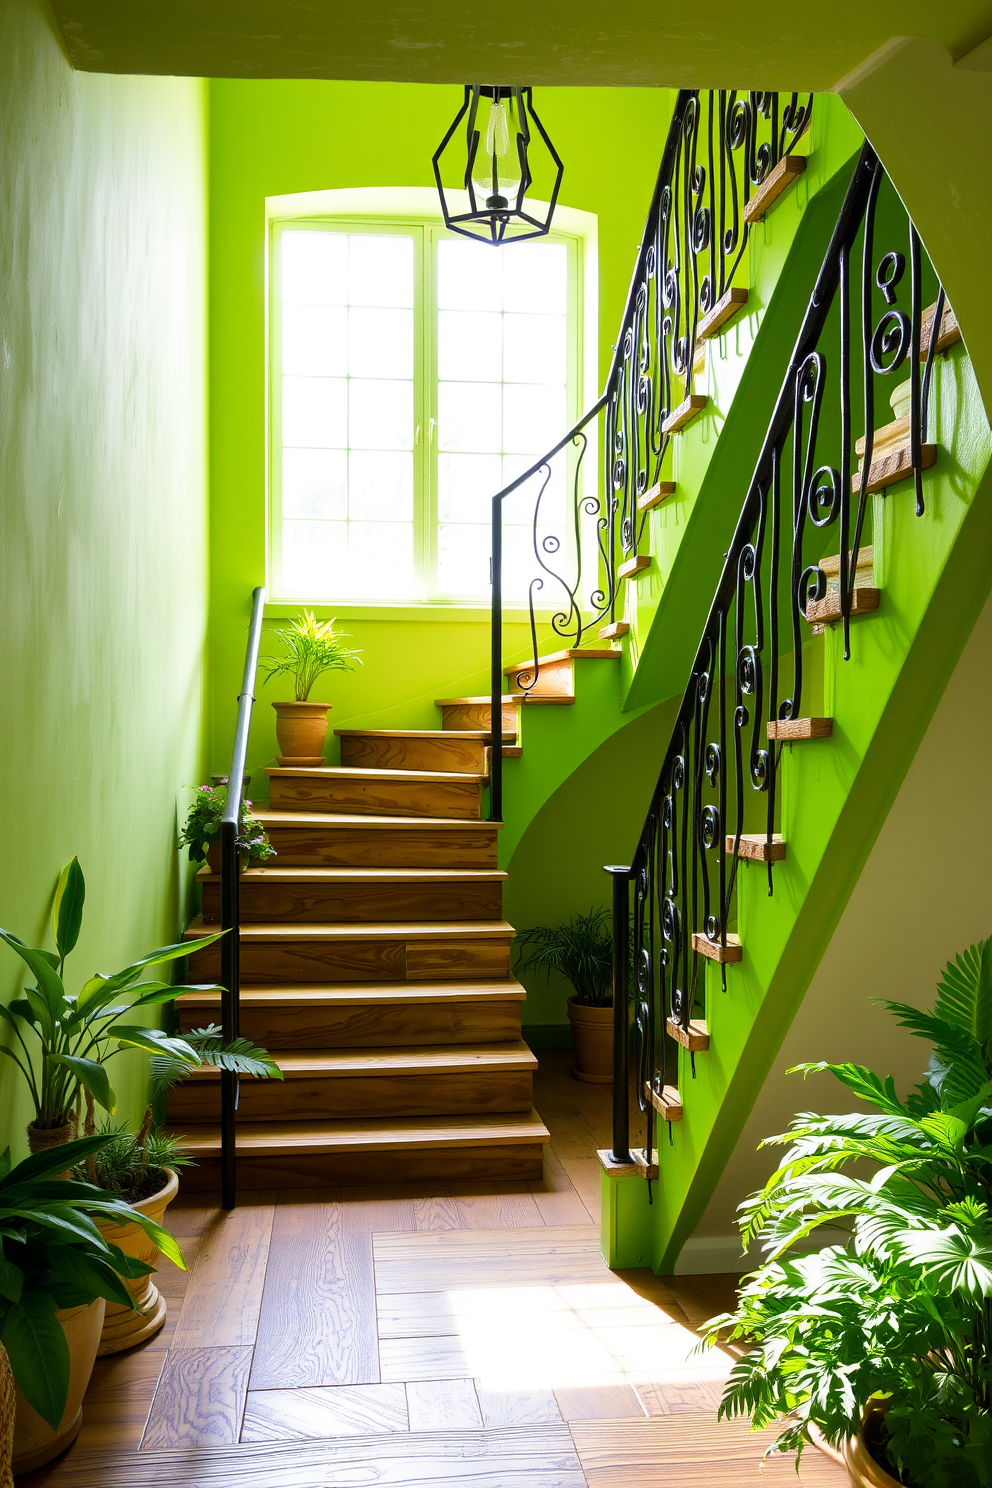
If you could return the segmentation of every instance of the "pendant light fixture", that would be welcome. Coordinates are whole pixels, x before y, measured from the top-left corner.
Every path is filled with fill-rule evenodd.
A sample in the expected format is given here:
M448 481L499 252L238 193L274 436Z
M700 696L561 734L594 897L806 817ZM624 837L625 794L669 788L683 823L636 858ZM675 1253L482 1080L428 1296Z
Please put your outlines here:
M544 236L549 232L563 174L563 163L534 109L531 87L466 85L463 103L432 159L445 225L456 233L500 246L503 242ZM526 196L533 184L535 164L539 166L542 180L554 178L545 216L539 218L530 211ZM468 211L453 211L442 180L442 162L448 167L457 159L458 187L468 193ZM464 144L456 137L464 120ZM535 149L541 158L535 161Z

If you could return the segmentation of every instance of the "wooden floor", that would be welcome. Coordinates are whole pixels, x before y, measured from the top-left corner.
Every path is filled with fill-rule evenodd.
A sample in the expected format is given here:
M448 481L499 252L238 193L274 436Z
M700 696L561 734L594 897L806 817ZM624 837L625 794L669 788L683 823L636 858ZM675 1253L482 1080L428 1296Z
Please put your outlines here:
M334 1488L340 1484L467 1488L703 1488L797 1481L792 1458L759 1463L770 1434L751 1435L742 1423L717 1424L715 1406L732 1358L721 1351L695 1357L695 1325L730 1303L732 1277L657 1278L649 1271L611 1273L598 1253L598 1148L609 1144L609 1092L569 1078L569 1054L542 1054L536 1101L553 1135L544 1182L403 1186L401 1170L389 1187L250 1194L228 1215L194 1194L168 1211L189 1263L188 1275L166 1263L158 1281L170 1304L166 1328L146 1346L97 1362L77 1443L60 1461L17 1482L54 1488L243 1488ZM843 1486L846 1473L813 1452L804 1458L801 1483Z

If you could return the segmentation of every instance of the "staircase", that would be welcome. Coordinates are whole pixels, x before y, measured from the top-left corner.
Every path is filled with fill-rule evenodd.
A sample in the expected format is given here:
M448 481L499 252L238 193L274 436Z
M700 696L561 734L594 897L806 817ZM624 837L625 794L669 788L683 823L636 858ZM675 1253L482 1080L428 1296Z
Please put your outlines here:
M482 791L488 775L489 702L483 699L440 699L443 727L438 730L341 730L341 767L270 770L271 805L256 812L277 851L276 866L248 869L241 879L241 1032L274 1053L284 1081L241 1080L237 1131L238 1183L245 1188L303 1187L370 1180L541 1179L547 1130L532 1107L535 1058L520 1036L524 988L510 975L512 928L502 917L503 873L497 867L498 824L481 820ZM217 1189L220 1153L218 1073L206 1069L171 1092L167 1118L196 1160L187 1187ZM203 914L187 930L188 939L210 931L220 919L220 877L202 870ZM179 1000L181 1029L220 1019L218 994L188 994ZM193 981L217 981L221 958L216 944L190 957ZM508 698L503 725L507 753L518 752L519 704Z

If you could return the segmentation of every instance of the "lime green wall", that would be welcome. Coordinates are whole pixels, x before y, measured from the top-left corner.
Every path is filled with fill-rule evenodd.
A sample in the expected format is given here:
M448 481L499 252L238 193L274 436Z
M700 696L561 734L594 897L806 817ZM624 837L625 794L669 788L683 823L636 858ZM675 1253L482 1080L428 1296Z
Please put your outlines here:
M331 188L431 185L431 156L460 100L458 88L322 82L215 81L210 84L211 482L211 768L223 769L229 757L251 591L265 576L265 516L264 203L267 196ZM599 215L600 319L600 376L606 372L670 116L670 96L659 90L546 90L542 94L542 115L567 164L562 203ZM434 697L487 692L489 631L484 622L348 609L343 624L366 653L362 671L329 679L333 725L438 727ZM270 698L286 695L272 687L260 692L249 757L255 772L276 753ZM527 656L528 636L523 625L507 629L506 659ZM265 781L257 775L251 791L265 795Z
M73 73L45 0L6 0L0 10L0 397L0 750L7 782L0 878L0 923L33 943L45 934L57 870L78 853L89 883L84 933L73 959L80 980L174 937L183 909L175 830L177 786L195 776L201 756L206 576L204 372L205 89L193 80L103 77ZM0 1143L20 1145L28 1107L6 1063L0 1078ZM118 1083L126 1107L144 1098L143 1064L137 1055ZM0 957L0 993L8 998L20 984L13 955Z

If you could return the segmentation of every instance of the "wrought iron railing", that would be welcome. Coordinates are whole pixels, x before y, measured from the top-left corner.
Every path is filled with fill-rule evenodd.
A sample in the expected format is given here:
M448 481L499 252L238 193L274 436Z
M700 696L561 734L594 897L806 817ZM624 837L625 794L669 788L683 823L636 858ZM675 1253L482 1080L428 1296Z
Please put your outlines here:
M683 90L678 94L604 392L580 421L551 449L492 498L492 736L491 817L502 818L502 616L506 598L529 613L534 665L520 668L512 690L524 695L537 684L538 611L550 614L550 631L567 645L578 647L588 632L616 624L621 567L637 557L648 515L647 496L660 481L671 438L692 405L702 343L732 308L756 200L809 128L813 95ZM512 525L525 536L528 553L507 582L504 557L509 501L516 496ZM593 473L601 462L601 491Z
M229 1043L240 1036L240 869L237 843L241 806L245 785L245 769L266 589L259 587L253 591L251 615L242 685L238 698L238 710L231 764L227 779L226 799L220 827L220 857L221 942L222 1026L224 1043ZM239 1080L235 1072L224 1069L221 1073L221 1126L222 1204L225 1209L234 1209L236 1201L236 1132Z
M641 1111L667 1111L665 1092L679 1042L691 1049L690 1023L703 1012L705 958L719 961L726 992L728 950L734 946L735 886L745 828L773 886L781 741L803 735L803 646L812 616L827 614L843 626L844 655L851 657L851 616L860 609L857 568L868 519L868 495L898 478L915 480L917 516L924 513L922 473L933 458L928 411L934 359L945 330L945 298L914 229L872 149L864 145L823 261L743 503L630 869L610 868L614 892L616 1032L614 1157L628 1163L627 1114L633 1050L635 1092ZM874 457L878 383L899 376L908 380L908 429L894 426ZM837 555L829 597L824 555L829 542ZM653 1120L649 1120L646 1171L650 1170Z

